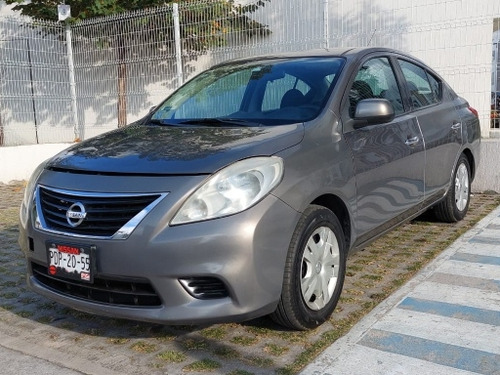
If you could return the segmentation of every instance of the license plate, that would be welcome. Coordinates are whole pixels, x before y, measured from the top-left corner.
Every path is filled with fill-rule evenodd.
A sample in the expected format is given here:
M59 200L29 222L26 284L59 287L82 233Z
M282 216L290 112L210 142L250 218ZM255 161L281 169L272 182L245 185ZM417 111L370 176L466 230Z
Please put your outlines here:
M88 246L83 246L71 244L62 244L49 242L47 244L48 264L49 262L48 271L49 275L87 282L93 282L92 264L93 251L94 247Z

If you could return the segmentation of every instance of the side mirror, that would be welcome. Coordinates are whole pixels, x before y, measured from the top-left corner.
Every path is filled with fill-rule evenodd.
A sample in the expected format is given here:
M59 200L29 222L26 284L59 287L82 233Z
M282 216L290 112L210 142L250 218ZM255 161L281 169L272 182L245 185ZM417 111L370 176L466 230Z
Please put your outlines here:
M391 103L387 99L373 98L360 100L355 109L354 119L356 120L355 128L359 128L365 126L375 124L386 123L391 121L394 119L395 115L394 109Z

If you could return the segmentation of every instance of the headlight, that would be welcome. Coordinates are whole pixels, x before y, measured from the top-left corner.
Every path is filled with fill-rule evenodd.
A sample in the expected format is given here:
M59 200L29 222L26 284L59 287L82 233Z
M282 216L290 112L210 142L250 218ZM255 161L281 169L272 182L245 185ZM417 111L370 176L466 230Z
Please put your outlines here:
M24 195L20 210L20 220L23 227L27 226L29 215L29 210L34 200L34 192L36 185L36 183L44 168L47 163L47 160L38 166L34 171L31 176L25 189Z
M281 180L283 175L283 160L278 157L256 157L237 162L219 171L207 181L190 196L182 206L173 219L171 223L173 225L206 220L234 214L245 210L255 204L268 194Z

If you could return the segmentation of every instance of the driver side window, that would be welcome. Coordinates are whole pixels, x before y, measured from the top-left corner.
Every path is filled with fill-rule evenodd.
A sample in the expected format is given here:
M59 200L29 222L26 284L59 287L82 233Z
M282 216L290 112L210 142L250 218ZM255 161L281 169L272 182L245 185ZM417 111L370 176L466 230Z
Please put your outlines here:
M401 96L394 72L387 58L374 58L365 62L357 73L354 81L349 92L349 115L353 118L357 103L361 100L371 98L381 98L386 99L393 105L396 116L404 112Z

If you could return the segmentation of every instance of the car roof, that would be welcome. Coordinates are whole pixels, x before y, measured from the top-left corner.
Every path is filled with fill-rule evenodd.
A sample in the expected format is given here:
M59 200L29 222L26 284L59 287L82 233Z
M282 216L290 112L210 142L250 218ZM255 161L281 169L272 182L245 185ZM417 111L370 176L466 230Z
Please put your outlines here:
M342 48L331 48L307 50L292 52L284 52L268 54L234 59L216 65L224 65L228 63L254 61L259 60L296 58L311 57L344 57L359 58L372 53L381 52L393 53L409 57L410 58L415 59L415 58L403 52L393 49L382 47L346 47Z
M351 61L359 60L371 54L376 53L388 54L400 56L417 63L423 66L437 76L440 76L434 70L421 60L406 52L390 48L382 47L344 47L340 48L328 48L289 52L272 53L229 60L215 65L211 68L238 63L246 63L277 59L291 59L313 57L341 57Z

